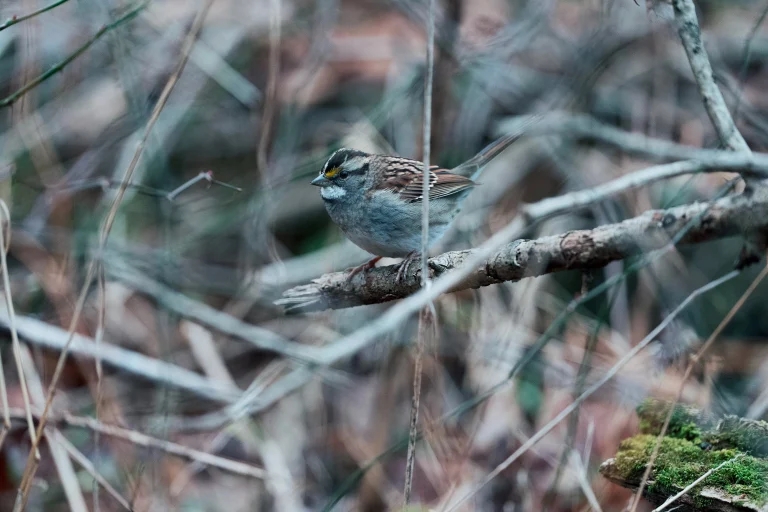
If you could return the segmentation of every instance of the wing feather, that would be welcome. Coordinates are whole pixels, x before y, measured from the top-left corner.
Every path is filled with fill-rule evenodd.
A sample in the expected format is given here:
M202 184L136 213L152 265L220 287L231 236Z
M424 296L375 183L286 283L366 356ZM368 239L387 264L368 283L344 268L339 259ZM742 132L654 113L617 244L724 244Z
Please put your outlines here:
M399 193L402 198L409 202L418 202L422 200L423 188L423 182L422 163L414 160L398 158L393 158L388 162L389 170L387 175L377 188ZM438 199L462 192L475 186L475 182L468 178L451 172L437 166L430 166L429 179L429 189L430 199Z

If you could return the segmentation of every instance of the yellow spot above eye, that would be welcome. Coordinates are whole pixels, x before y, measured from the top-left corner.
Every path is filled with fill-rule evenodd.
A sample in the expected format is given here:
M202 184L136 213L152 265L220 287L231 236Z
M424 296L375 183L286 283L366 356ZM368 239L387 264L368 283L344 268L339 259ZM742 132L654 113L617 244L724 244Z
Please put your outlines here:
M339 173L340 169L339 167L334 167L325 172L324 176L329 179L333 178Z

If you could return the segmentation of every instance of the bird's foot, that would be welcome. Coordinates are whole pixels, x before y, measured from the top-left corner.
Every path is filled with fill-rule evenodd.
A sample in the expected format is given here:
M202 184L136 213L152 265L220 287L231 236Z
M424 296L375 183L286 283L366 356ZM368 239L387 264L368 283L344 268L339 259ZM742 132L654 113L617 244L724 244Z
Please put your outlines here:
M380 256L376 256L367 262L355 267L352 267L347 277L346 278L346 282L349 283L354 277L356 275L361 272L366 272L374 267L377 262L383 258Z
M396 284L402 284L405 276L407 274L410 267L413 262L420 259L420 251L413 251L406 256L400 264L396 277Z

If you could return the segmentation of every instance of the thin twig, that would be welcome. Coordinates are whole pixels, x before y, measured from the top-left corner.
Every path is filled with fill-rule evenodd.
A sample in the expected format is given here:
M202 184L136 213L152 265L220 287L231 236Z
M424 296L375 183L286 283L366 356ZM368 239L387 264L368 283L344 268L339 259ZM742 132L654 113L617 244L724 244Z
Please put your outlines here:
M137 445L157 449L170 454L236 474L261 479L265 479L270 476L262 469L249 464L224 458L213 454L204 452L169 441L152 437L139 432L101 423L92 418L64 415L62 418L68 425L85 428L113 437L123 439Z
M136 17L147 5L149 1L145 1L136 6L114 21L104 26L93 35L90 39L71 54L45 72L10 95L0 101L0 108L7 107L11 105L28 92L38 86L43 82L62 70L66 66L84 53L96 42L107 33Z
M431 154L432 118L432 104L434 68L435 6L434 0L429 0L428 11L426 53L426 75L424 95L423 148L423 165L420 266L421 264L421 287L425 289L429 287L429 275L428 271L430 186L429 174ZM412 488L419 414L423 364L424 347L430 326L430 304L421 311L414 360L414 376L411 403L408 446L407 450L404 487L404 507L410 503Z
M213 172L209 170L209 171L200 172L197 176L189 180L169 193L165 194L166 199L172 202L183 192L190 188L197 183L201 181L205 181L210 184L214 184L235 190L241 192L242 188L214 179Z
M262 180L265 184L269 184L268 159L268 153L277 102L277 88L280 71L281 17L281 0L270 0L268 71L267 83L265 93L263 114L261 118L260 133L257 150L257 163Z
M720 469L744 456L746 454L740 453L728 460L723 462L714 468L710 469L683 489L680 492L666 500L662 505L654 509L652 512L661 512L688 492L712 474Z
M93 339L76 333L72 339L68 332L58 327L31 317L16 316L16 327L21 338L29 343L60 352L68 345L68 350L78 356L92 358L100 357L103 363L120 370L157 383L162 386L181 389L199 397L223 403L234 403L241 395L238 389L227 386L223 383L213 381L185 368L104 342L97 349ZM4 315L0 315L0 326L8 326L10 320Z
M0 447L10 426L9 405L6 382L4 371L4 365L0 353L0 403L3 408L3 426L2 439L0 439ZM2 271L6 276L8 271L7 266L7 262L5 262L6 252L10 245L10 237L11 233L10 224L10 219L7 215L0 226L0 250L3 260ZM6 294L5 301L9 302L10 293L6 284ZM4 208L3 210L4 214L8 211L4 200L2 204ZM7 233L5 226L8 226ZM35 434L32 430L31 434Z
M170 430L195 431L203 431L218 430L248 415L254 415L267 409L283 398L300 389L317 377L317 369L301 366L291 371L285 375L266 385L259 385L257 390L248 389L237 402L223 409L194 418L167 418L166 422Z
M574 400L582 393L592 364L592 358L598 342L600 331L603 326L605 318L613 308L620 288L617 287L599 315L585 346L576 377L576 382L572 394ZM567 425L564 446L553 480L544 496L544 509L549 509L556 495L557 489L563 470L567 465L569 457L579 456L573 447L579 424L579 410L577 409L570 417ZM582 288L580 296L587 295L589 283L592 275L585 271L582 275Z
M15 15L10 18L0 25L0 32L14 25L22 22L37 16L53 9L69 1L70 0L58 0L47 6L41 8L28 14L19 16Z
M103 368L100 348L103 341L103 337L105 328L106 312L106 282L104 266L100 264L97 279L98 294L97 313L97 320L96 333L94 338L94 342L96 354L95 360L96 380L95 414L97 419L101 419L103 396ZM100 437L98 431L94 436L93 444L94 458L98 461L100 453ZM96 485L93 492L93 497L94 511L99 512L99 491L100 487Z
M696 8L693 0L672 0L679 35L689 61L707 112L723 145L733 151L749 153L750 149L746 142L736 127L721 92L714 81L712 68L701 38L701 34L696 13Z
M431 185L429 175L431 152L432 118L432 101L434 66L435 0L429 0L428 7L428 28L426 52L426 79L424 95L423 149L423 161L422 200L421 241L421 275L422 287L426 287L429 280L428 269L429 229L429 213L430 199L429 194ZM406 496L406 503L408 503L409 492ZM406 481L406 486L410 485Z
M42 439L46 440L52 458L58 474L61 485L64 490L70 510L77 512L87 512L87 508L81 487L71 460L63 446L58 442L59 438L56 430L46 429ZM45 400L45 390L41 379L35 367L29 348L23 344L20 355L28 380L31 399L38 410ZM23 495L17 493L15 508L19 508ZM35 468L40 464L38 460L33 458L32 462Z
M263 469L241 462L228 459L169 441L157 438L132 430L113 425L103 423L93 418L77 416L65 413L61 415L55 415L50 418L52 423L62 423L72 427L84 428L105 435L127 441L138 446L160 450L166 453L209 466L214 467L236 474L261 479L271 478ZM11 409L11 417L23 418L23 411L19 409Z
M404 506L407 506L410 502L416 454L416 445L418 438L418 415L420 406L421 388L422 384L424 347L432 327L431 308L427 306L421 310L419 322L418 334L414 357L414 376L411 399L411 406L409 424L409 433L406 460L404 491Z
M32 441L34 457L39 460L40 454L37 448L37 437L32 419L30 398L28 385L21 359L21 349L16 324L16 317L11 290L7 260L7 251L10 246L11 218L6 202L0 199L0 211L3 215L0 219L0 269L2 273L2 279L8 319L8 324L11 335L13 352L24 405L27 415L27 424L31 441ZM4 407L8 408L7 396L4 396Z
M121 506L127 510L132 511L133 509L130 504L97 470L91 461L79 450L58 430L53 430L46 428L46 436L54 437L56 441L69 455L73 459L87 472L88 472L97 483L96 488L103 487ZM93 493L98 496L95 488ZM96 457L98 460L98 451Z
M602 509L587 477L587 465L582 461L581 456L577 450L573 449L570 452L569 461L575 473L580 486L591 507L594 512L602 512Z
M741 161L746 168L752 165L765 171L768 156L764 153L755 153L750 157L748 153L717 149L708 149L689 146L635 132L626 131L604 123L588 115L555 111L539 116L525 115L510 117L498 123L496 132L501 135L527 127L524 131L527 136L547 136L556 135L563 138L601 142L631 155L653 160L692 160L706 162L718 161L722 163ZM536 123L531 123L532 118L538 118Z
M223 333L246 341L258 349L277 353L295 359L311 362L321 348L292 341L261 327L244 322L233 316L218 310L202 302L194 300L152 279L131 266L122 258L110 258L105 269L110 275L143 294L150 296L164 307L183 317L194 321Z

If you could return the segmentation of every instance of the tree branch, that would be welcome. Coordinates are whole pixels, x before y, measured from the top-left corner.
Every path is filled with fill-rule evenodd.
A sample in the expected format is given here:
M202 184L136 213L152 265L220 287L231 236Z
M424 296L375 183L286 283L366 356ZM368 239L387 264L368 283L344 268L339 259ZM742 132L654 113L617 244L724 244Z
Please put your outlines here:
M685 244L698 243L752 232L768 230L768 188L761 187L747 194L723 198L713 203L697 203L664 210L653 210L631 219L589 230L574 231L532 240L519 240L502 246L450 291L473 288L566 270L600 268L613 261L624 259L633 255L661 248L692 219L701 214L700 221L690 228L680 242ZM324 275L309 284L287 290L278 304L288 306L291 310L314 311L330 308L334 309L385 302L406 297L419 289L419 269L412 268L400 284L396 283L397 265L375 268L347 282L347 272L338 272ZM476 249L445 253L430 259L430 268L438 275L462 266Z
M77 356L93 359L100 358L104 363L117 369L146 379L161 385L181 389L200 397L223 403L235 403L242 393L237 389L204 377L195 372L179 366L104 342L97 346L93 339L85 335L75 334L69 348L71 352ZM67 344L68 336L67 331L38 319L18 315L15 320L19 336L29 344L57 351L62 351ZM4 332L10 328L8 316L0 313L0 331Z
M706 110L722 143L729 149L733 151L750 153L750 148L736 127L721 92L715 83L709 58L704 48L693 0L672 0L678 32L687 56Z

